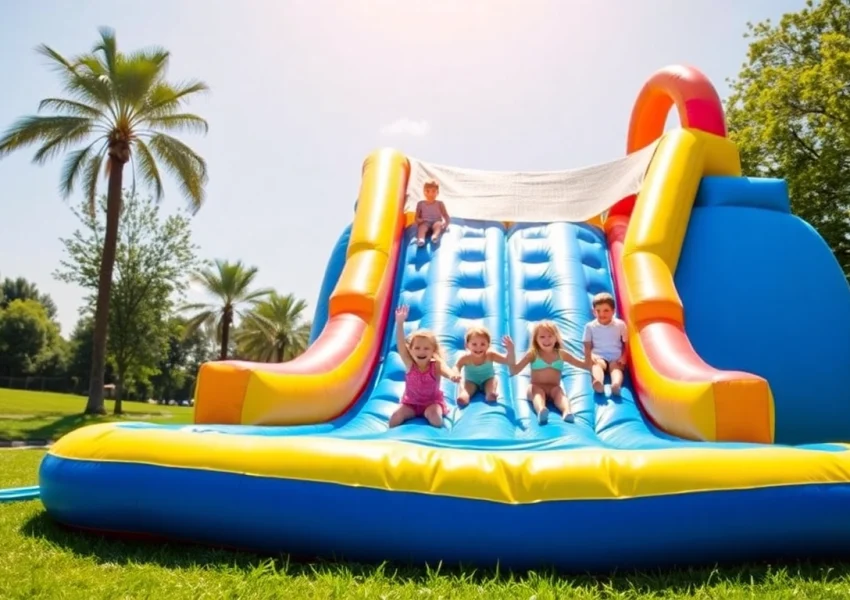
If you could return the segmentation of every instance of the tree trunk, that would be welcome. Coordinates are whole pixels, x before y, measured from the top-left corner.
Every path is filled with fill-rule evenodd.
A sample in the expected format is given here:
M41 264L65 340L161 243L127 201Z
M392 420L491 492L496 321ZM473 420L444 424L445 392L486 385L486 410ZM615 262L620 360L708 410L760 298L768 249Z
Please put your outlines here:
M276 362L281 363L284 361L285 351L286 347L285 344L280 344L276 349Z
M129 149L124 143L123 148L109 148L109 176L107 198L106 228L100 268L97 298L94 319L92 357L89 394L85 414L106 414L104 402L104 382L109 310L113 271L115 262L119 223L122 204L123 167L129 157Z
M113 413L115 415L121 415L123 412L123 408L124 382L123 372L119 369L116 379L114 408Z
M229 335L229 331L233 317L232 308L229 306L225 308L222 318L222 334L220 354L220 360L226 360L228 355Z

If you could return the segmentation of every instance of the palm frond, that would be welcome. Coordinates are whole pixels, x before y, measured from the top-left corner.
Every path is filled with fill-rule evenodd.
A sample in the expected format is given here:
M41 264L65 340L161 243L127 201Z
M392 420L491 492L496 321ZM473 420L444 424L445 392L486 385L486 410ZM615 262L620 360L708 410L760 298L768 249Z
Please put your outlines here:
M64 197L69 197L73 192L76 181L80 174L82 168L91 155L93 147L101 140L98 138L85 148L68 153L64 162L60 178L60 189ZM105 150L106 144L104 143L101 152Z
M156 162L147 145L142 140L137 138L134 142L133 146L135 151L134 155L138 157L139 166L143 180L149 185L153 187L156 200L158 201L162 199L164 192L162 181Z
M23 117L15 122L4 134L0 141L0 157L17 150L43 140L50 140L67 135L80 127L89 126L92 122L90 118L62 115L51 116L37 115Z
M90 157L84 173L83 186L85 197L88 202L89 211L90 215L94 215L96 208L96 200L97 184L98 178L101 172L101 167L103 163L103 159L106 153L103 151Z
M59 112L63 112L73 116L86 117L96 119L102 119L106 120L107 116L99 109L84 103L60 98L45 98L39 104L38 111L40 112L46 109L51 109Z
M173 85L163 81L157 83L151 90L144 108L139 113L148 116L157 116L170 113L180 108L189 96L200 93L209 92L208 84L198 80L189 80L176 85Z
M181 113L182 114L172 114L143 118L145 124L152 128L164 131L187 131L206 134L209 128L207 121L197 115Z
M205 191L204 187L208 179L206 161L187 145L173 137L162 133L157 133L150 136L149 144L152 151L176 177L182 192L190 201L190 207L194 213L202 206L205 198Z
M103 26L98 28L101 39L92 49L93 54L101 53L103 57L103 61L105 65L110 73L114 72L118 58L117 43L117 37L113 28Z
M145 101L156 82L162 79L170 54L164 50L145 50L121 57L111 75L116 97L120 99L123 107L122 116L131 118L135 112L144 108Z
M93 121L86 119L87 122L83 123L77 127L53 138L42 145L36 152L33 158L33 162L37 164L42 164L68 148L73 145L86 139L93 132ZM96 142L103 139L107 136L102 135L94 141Z
M37 47L37 52L48 58L52 63L54 70L58 72L62 79L64 89L74 97L88 104L106 107L111 107L112 96L108 80L103 79L101 75L91 70L97 62L97 58L87 57L80 57L71 62L53 49L43 44ZM80 68L85 66L87 58L91 58L88 71ZM113 117L117 116L113 112Z

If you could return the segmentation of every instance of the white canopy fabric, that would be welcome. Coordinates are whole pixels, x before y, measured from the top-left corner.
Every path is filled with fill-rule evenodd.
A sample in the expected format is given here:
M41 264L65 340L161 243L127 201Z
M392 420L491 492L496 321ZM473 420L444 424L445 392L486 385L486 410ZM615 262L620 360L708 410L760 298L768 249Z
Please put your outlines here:
M467 219L520 222L584 222L601 214L622 199L639 191L658 141L639 151L612 162L574 170L539 172L501 172L456 168L409 158L411 167L405 211L414 212L418 201L422 199L423 183L434 178L440 185L439 199L444 202L450 216Z

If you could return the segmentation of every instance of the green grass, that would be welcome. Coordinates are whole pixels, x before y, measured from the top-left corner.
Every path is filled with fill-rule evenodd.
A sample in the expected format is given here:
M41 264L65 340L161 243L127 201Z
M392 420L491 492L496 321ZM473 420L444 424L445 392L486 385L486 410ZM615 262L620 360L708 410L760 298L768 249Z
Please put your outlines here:
M691 598L721 600L845 599L850 596L850 563L774 565L761 564L719 569L697 569L623 574L600 578L561 576L549 572L509 574L471 570L413 568L335 563L295 563L284 557L270 558L200 547L110 540L65 530L47 518L39 500L14 504L0 504L0 599L72 599L165 598L177 600L224 599L311 599L352 598L397 600L478 599L578 599L635 600ZM0 487L33 485L37 479L37 469L44 452L39 450L0 450Z
M168 406L128 402L123 403L124 416L83 416L86 399L81 396L7 389L0 388L0 440L54 440L79 427L90 424L120 420L145 421L156 423L183 424L192 422L193 409L189 407ZM111 414L114 402L106 401L106 408Z

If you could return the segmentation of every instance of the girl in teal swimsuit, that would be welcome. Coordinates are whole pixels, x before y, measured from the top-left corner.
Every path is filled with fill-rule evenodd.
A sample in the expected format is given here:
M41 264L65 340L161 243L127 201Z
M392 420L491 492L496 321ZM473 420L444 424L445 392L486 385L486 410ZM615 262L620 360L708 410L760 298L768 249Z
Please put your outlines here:
M580 360L565 350L561 334L556 324L551 321L541 321L534 325L531 332L531 347L517 364L515 357L515 346L510 338L506 338L505 345L507 349L511 375L515 375L530 364L531 370L530 384L526 396L532 403L540 424L545 424L548 420L549 411L546 405L547 399L551 399L553 403L562 413L564 421L572 423L574 419L569 399L561 386L562 369L565 361L577 367L590 370L591 364L588 360Z
M455 366L456 371L462 372L463 380L457 400L459 406L466 406L469 402L472 395L479 391L483 391L488 402L495 402L498 397L498 387L495 375L494 362L507 365L507 355L497 352L491 348L491 336L487 329L480 327L473 327L467 330L465 337L465 346L468 351L460 357Z

